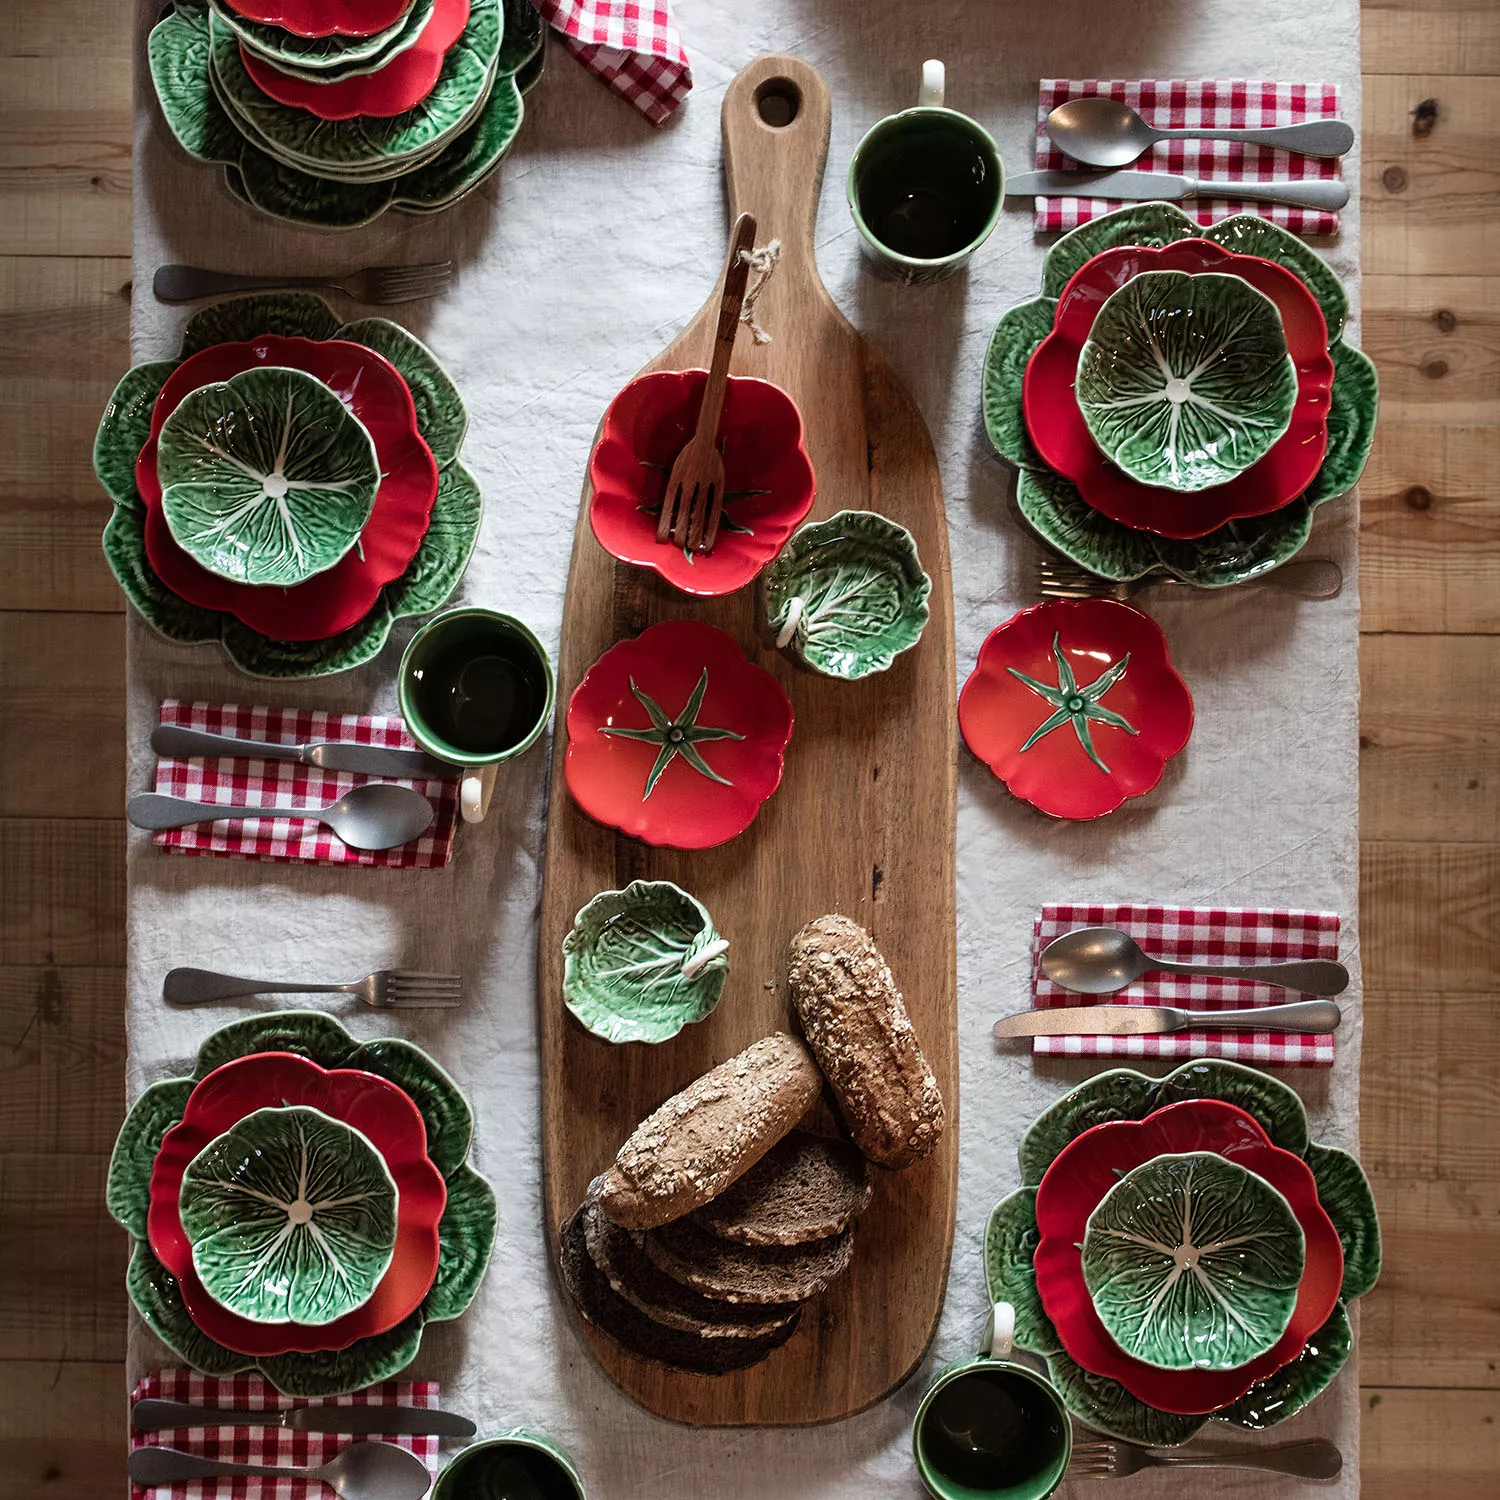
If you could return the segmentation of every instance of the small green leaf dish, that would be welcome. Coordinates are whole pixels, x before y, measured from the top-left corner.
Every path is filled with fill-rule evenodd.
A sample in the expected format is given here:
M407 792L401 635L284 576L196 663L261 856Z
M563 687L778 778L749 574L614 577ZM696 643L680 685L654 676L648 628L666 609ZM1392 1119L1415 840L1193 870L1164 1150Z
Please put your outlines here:
M233 1313L257 1322L321 1325L333 1322L367 1302L392 1261L396 1240L398 1188L377 1148L356 1129L309 1107L256 1110L203 1149L185 1169L179 1199L181 1222L192 1245L193 1266L211 1297Z
M1224 588L1253 579L1291 559L1309 539L1315 507L1354 489L1369 456L1378 408L1378 379L1369 358L1342 340L1348 300L1338 280L1316 251L1287 231L1256 215L1235 215L1207 228L1199 225L1171 203L1137 204L1094 219L1057 239L1045 256L1042 295L1008 310L998 322L986 355L982 375L982 414L995 452L1019 470L1015 501L1023 519L1042 542L1095 575L1111 581L1128 581L1157 573L1202 588ZM1124 245L1162 245L1186 238L1205 238L1231 251L1272 260L1299 277L1316 298L1327 324L1335 375L1330 397L1327 452L1311 487L1290 504L1265 515L1232 521L1197 539L1175 540L1132 529L1093 510L1070 482L1044 465L1026 432L1021 392L1027 363L1051 328L1056 301L1071 277L1096 254Z
M372 435L321 380L301 370L265 366L191 392L168 417L161 429L157 461L164 515L177 544L210 571L244 584L291 586L336 564L355 544L372 511L382 476Z
M1110 1189L1089 1216L1082 1252L1083 1275L1099 1317L1118 1346L1137 1360L1166 1369L1236 1369L1270 1350L1283 1336L1291 1319L1305 1262L1304 1232L1287 1200L1270 1183L1221 1156L1204 1152L1158 1157L1127 1173Z
M317 1011L263 1013L222 1027L204 1039L190 1076L159 1081L146 1089L129 1109L110 1160L106 1190L106 1207L137 1241L127 1272L127 1288L138 1313L175 1356L197 1370L216 1376L256 1370L284 1395L313 1399L339 1396L394 1377L417 1357L425 1324L459 1317L472 1301L483 1278L495 1240L497 1219L495 1193L467 1161L473 1136L473 1113L456 1083L431 1057L403 1039L383 1038L361 1043L333 1018ZM291 1053L330 1069L357 1069L383 1077L406 1093L420 1110L426 1130L428 1158L444 1177L448 1197L438 1226L439 1256L436 1278L416 1312L389 1330L354 1342L344 1349L253 1357L235 1352L207 1337L194 1323L185 1306L176 1279L155 1259L146 1240L152 1166L166 1132L181 1119L193 1087L221 1065L234 1059L264 1052Z
M138 364L122 378L105 410L95 442L94 469L115 505L102 539L107 562L130 602L160 636L180 644L218 641L233 667L254 678L287 679L320 677L364 665L380 652L396 619L433 612L444 604L462 577L478 536L483 502L475 479L457 458L467 430L468 417L456 387L429 350L397 324L377 317L343 323L324 300L310 294L287 292L233 298L202 309L188 320L177 358ZM135 488L135 459L150 433L152 406L178 362L214 344L250 340L266 333L320 340L339 339L364 344L394 364L412 392L418 429L440 467L438 490L427 531L412 562L360 622L335 636L311 642L283 642L253 631L230 615L188 604L167 588L149 565L144 546L145 505Z
M848 510L798 529L768 568L763 581L763 607L778 646L818 673L851 681L888 669L897 655L917 644L928 619L931 581L921 566L914 540L908 530L874 512Z
M1288 428L1297 399L1298 381L1278 308L1270 298L1235 275L1147 270L1120 287L1103 302L1079 357L1075 390L1079 408L1097 445L1116 465L1146 485L1193 492L1228 482L1263 457Z
M564 967L563 994L567 1009L591 1032L611 1042L663 1042L708 1015L718 1003L728 972L727 942L720 937L706 908L688 893L669 881L634 881L624 889L602 892L581 909L563 943Z
M1051 1378L1071 1413L1087 1427L1146 1446L1176 1446L1188 1441L1211 1420L1250 1430L1269 1428L1300 1412L1332 1383L1348 1359L1353 1343L1346 1305L1373 1288L1381 1268L1380 1230L1372 1192L1360 1164L1348 1153L1310 1142L1306 1110L1295 1090L1267 1073L1223 1059L1193 1060L1156 1079L1129 1069L1110 1070L1085 1081L1038 1116L1023 1134L1018 1151L1022 1185L996 1205L988 1220L983 1249L989 1296L1016 1307L1016 1347L1044 1358ZM1293 1361L1254 1385L1239 1399L1207 1416L1166 1413L1136 1398L1116 1380L1085 1371L1067 1355L1041 1301L1032 1260L1040 1239L1035 1212L1036 1190L1051 1163L1073 1139L1100 1124L1120 1120L1142 1121L1160 1107L1192 1099L1220 1099L1251 1115L1275 1145L1304 1158L1314 1174L1319 1202L1338 1234L1344 1253L1344 1276L1336 1309Z

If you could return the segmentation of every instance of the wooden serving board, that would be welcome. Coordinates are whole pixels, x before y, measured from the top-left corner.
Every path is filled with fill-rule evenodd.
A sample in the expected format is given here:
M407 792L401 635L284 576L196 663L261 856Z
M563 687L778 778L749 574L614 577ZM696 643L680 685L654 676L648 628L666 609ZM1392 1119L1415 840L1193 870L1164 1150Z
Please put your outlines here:
M648 571L616 563L591 535L587 484L577 525L563 627L539 962L544 1196L554 1258L557 1232L639 1120L705 1070L771 1031L796 1029L786 991L786 944L807 920L837 910L868 927L891 965L947 1101L948 1127L937 1153L899 1175L877 1171L877 1197L859 1225L852 1272L809 1308L794 1338L755 1368L714 1378L678 1372L633 1357L580 1319L581 1334L599 1363L632 1398L664 1417L704 1426L825 1423L857 1412L887 1395L916 1368L934 1332L946 1287L956 1196L958 1125L954 882L956 747L955 666L948 546L939 472L925 421L890 371L836 308L816 273L813 228L829 138L829 91L814 69L794 58L766 56L750 64L727 88L722 115L730 220L743 210L758 216L757 243L780 239L783 257L759 301L759 319L774 341L759 347L742 331L732 371L775 381L800 405L819 490L810 520L847 508L875 510L910 528L933 584L930 622L919 644L885 672L852 684L810 674L786 659L757 631L757 589L707 601L686 597ZM716 623L787 688L796 716L782 784L745 834L716 849L688 852L649 847L590 821L569 797L564 774L566 704L584 672L614 642L670 617ZM674 880L705 903L730 946L728 982L715 1013L661 1045L612 1045L585 1032L562 1005L562 942L578 910L597 893L641 878ZM646 369L705 367L715 329L717 287L695 319ZM775 128L760 117L765 98L796 108L790 123Z

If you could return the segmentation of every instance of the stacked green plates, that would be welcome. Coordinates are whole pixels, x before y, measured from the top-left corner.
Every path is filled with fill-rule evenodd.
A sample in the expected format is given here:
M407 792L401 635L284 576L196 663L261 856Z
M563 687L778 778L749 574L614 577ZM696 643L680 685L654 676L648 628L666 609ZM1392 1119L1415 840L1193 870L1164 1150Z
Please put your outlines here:
M277 219L313 227L354 228L372 221L391 207L414 213L440 212L471 192L494 171L517 137L523 116L522 94L541 76L545 27L528 0L473 0L464 32L445 54L437 83L420 103L396 116L326 120L304 108L278 102L258 88L246 65L247 55L297 79L333 83L375 71L415 44L432 15L435 0L414 0L398 23L371 37L305 37L238 16L224 0L177 0L176 8L151 31L148 49L150 71L167 124L183 149L196 160L221 166L231 194Z

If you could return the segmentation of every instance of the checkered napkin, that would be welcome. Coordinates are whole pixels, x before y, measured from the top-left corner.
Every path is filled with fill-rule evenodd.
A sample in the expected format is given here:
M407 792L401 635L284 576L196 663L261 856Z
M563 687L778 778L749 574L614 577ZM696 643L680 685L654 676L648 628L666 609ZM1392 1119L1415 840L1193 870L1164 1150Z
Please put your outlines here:
M372 852L351 850L325 826L312 821L277 818L188 827L154 834L154 843L173 852L308 863L350 863L389 868L441 868L451 860L458 813L458 783L454 780L365 777L290 763L246 758L158 759L155 791L212 803L252 803L292 808L329 805L357 784L373 780L401 780L427 796L436 810L435 822L419 839L389 851ZM276 742L299 744L327 740L408 749L416 748L399 716L367 716L166 699L160 707L160 723Z
M1128 103L1152 126L1222 128L1287 125L1339 115L1339 89L1334 85L1235 80L1108 81L1043 79L1040 86L1035 163L1038 169L1077 169L1080 165L1052 145L1044 126L1051 109L1072 98L1100 95ZM1159 142L1130 167L1134 170L1167 172L1214 180L1247 181L1339 177L1339 162L1246 143L1178 140ZM1339 214L1259 203L1252 197L1241 200L1193 199L1180 205L1189 216L1205 227L1233 213L1254 212L1297 234L1330 236L1339 230ZM1035 226L1038 231L1066 230L1125 205L1113 200L1066 197L1037 197Z
M1120 994L1098 997L1082 996L1061 988L1040 973L1040 953L1055 938L1078 927L1116 927L1134 937L1147 953L1180 962L1247 964L1338 957L1340 919L1336 914L1268 909L1198 909L1155 906L1050 904L1043 907L1034 925L1033 996L1037 1009L1105 1003L1161 1005L1192 1009L1217 1010L1285 1003L1295 997L1278 987L1215 977L1149 973ZM1236 1031L1121 1037L1067 1036L1034 1038L1034 1054L1100 1057L1222 1057L1250 1063L1286 1066L1330 1067L1334 1059L1334 1035Z
M245 1374L217 1379L184 1369L168 1369L149 1373L131 1392L131 1404L148 1397L230 1409L279 1410L316 1404L344 1406L401 1405L437 1408L441 1389L435 1381L388 1381L322 1404L284 1398L261 1376ZM148 1433L131 1430L131 1450L154 1443L226 1461L270 1466L317 1467L355 1439L347 1435L291 1431L276 1427L209 1427ZM234 1496L236 1500L321 1500L329 1493L320 1482L238 1476L191 1481L172 1486L172 1493L203 1500ZM416 1453L433 1473L438 1469L440 1439L434 1436L389 1435L384 1439ZM132 1500L163 1494L163 1489L131 1485Z
M692 88L692 72L667 0L533 0L544 20L562 35L564 43L588 71L594 74L641 112L652 125L662 126Z

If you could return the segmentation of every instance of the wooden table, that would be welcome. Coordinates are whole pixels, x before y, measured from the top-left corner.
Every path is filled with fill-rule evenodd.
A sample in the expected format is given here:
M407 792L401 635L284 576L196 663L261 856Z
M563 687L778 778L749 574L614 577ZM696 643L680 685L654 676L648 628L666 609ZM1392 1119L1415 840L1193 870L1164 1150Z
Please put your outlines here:
M1490 1287L1500 1246L1500 968L1494 957L1500 921L1500 281L1500 0L1364 0L1364 345L1381 367L1384 418L1363 493L1362 925L1367 976L1363 1156L1375 1182L1386 1234L1386 1274L1362 1306L1364 1491L1373 1500L1481 1500L1500 1469L1500 1308ZM58 0L0 6L0 811L0 1492L67 1499L119 1495L124 1444L125 1237L103 1213L104 1166L123 1108L123 605L98 548L108 504L89 467L93 427L128 354L130 18L125 0Z

